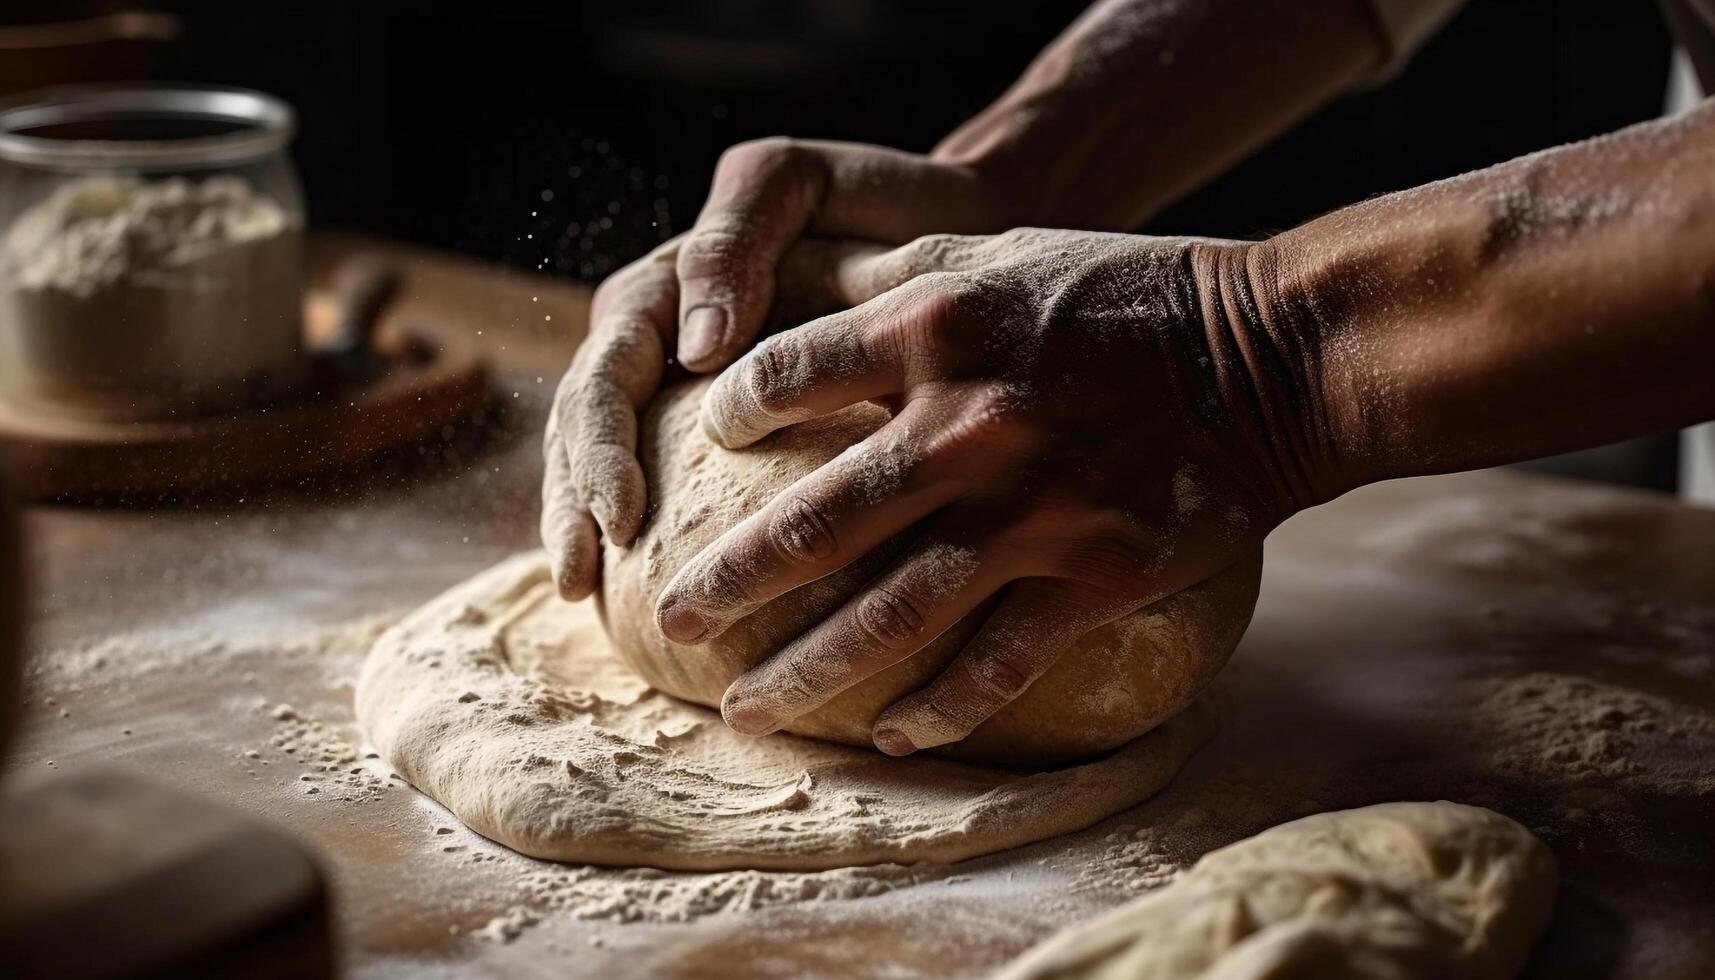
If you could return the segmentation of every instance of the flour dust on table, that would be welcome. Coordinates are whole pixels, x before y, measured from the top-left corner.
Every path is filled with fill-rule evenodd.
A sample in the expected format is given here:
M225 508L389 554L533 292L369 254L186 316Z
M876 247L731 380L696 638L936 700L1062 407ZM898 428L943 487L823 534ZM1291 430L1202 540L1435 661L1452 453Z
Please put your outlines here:
M371 743L402 776L478 832L527 855L570 862L690 870L812 870L894 862L956 861L1079 830L1159 792L1215 729L1215 710L1204 700L1106 757L1066 768L1029 772L935 757L890 758L872 750L787 734L754 739L730 731L715 712L654 691L613 653L591 603L569 604L559 600L546 559L532 553L513 558L448 591L383 634L362 668L356 691L357 718Z

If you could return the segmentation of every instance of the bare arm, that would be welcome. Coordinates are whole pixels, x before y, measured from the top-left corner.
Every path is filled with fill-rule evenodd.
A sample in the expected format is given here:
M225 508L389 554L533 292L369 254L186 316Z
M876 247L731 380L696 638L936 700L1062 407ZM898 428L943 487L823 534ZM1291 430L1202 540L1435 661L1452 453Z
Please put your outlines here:
M946 138L931 158L970 167L982 175L1018 225L1126 230L1136 226L1162 207L1227 169L1377 67L1386 53L1380 30L1365 0L1313 0L1264 4L1251 0L1106 0L1091 7L1042 53L1006 94Z
M818 578L903 533L913 544L846 605L730 686L722 708L735 729L763 733L918 651L965 615L985 615L981 629L939 677L882 713L873 732L878 748L898 754L959 740L1039 677L1077 635L1230 567L1290 514L1368 482L1539 456L1715 416L1715 102L1694 113L1358 205L1260 243L1024 229L993 237L934 236L858 262L842 279L857 306L772 337L717 379L704 404L704 422L720 443L742 448L768 432L867 398L889 398L902 408L858 449L806 477L688 563L664 591L656 614L664 634L681 643L701 643L771 598ZM970 558L953 574L934 556L951 547ZM779 548L778 541L818 541L818 548Z
M1715 417L1715 101L1698 110L1345 209L1289 232L1251 253L1246 277L1263 302L1257 330L1279 350L1291 351L1295 332L1312 338L1294 370L1300 388L1316 396L1297 413L1306 424L1293 439L1306 453L1294 469L1322 475L1306 503L1347 487L1390 477L1464 469L1548 455ZM1229 276L1213 293L1231 311L1244 305Z
M1385 46L1363 0L1105 0L1085 14L1035 62L1008 93L928 155L849 143L772 139L739 144L721 157L702 213L690 233L611 278L597 294L589 341L562 381L545 442L543 539L567 598L589 595L598 579L598 534L628 545L644 517L648 491L635 458L635 411L651 397L670 355L693 371L718 371L751 347L781 295L780 266L791 244L809 234L897 244L934 232L987 233L1030 222L1078 227L1126 228L1274 135L1378 64Z

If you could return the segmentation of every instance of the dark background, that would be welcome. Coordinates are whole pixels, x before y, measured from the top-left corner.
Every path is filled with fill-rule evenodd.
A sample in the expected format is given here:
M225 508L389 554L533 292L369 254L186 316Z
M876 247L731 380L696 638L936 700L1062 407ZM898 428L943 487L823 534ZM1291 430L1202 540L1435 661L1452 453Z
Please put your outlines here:
M361 228L588 279L598 277L693 221L718 152L735 141L769 135L860 140L922 151L996 95L1085 4L1055 0L1011 4L968 0L716 0L702 3L493 0L484 3L168 0L153 5L181 15L184 33L160 67L162 77L252 86L283 95L299 107L304 121L296 151L315 222ZM1151 230L1246 236L1291 224L1352 200L1442 177L1658 115L1665 86L1669 42L1654 4L1632 0L1474 0L1397 80L1333 104L1301 129L1152 223Z
M593 282L694 221L716 156L732 142L769 135L858 140L923 151L1002 90L1036 52L1084 7L1082 0L733 0L584 3L567 0L304 0L268 3L233 0L155 0L147 5L179 15L183 32L155 66L157 78L250 86L283 95L300 109L303 129L294 149L315 224L358 228ZM1150 231L1253 237L1378 193L1412 186L1659 115L1666 85L1669 40L1655 4L1641 0L1473 0L1399 77L1331 104L1292 134L1151 222ZM1665 436L1548 463L1554 470L1670 489L1676 480L1675 440ZM17 0L41 16L61 4Z

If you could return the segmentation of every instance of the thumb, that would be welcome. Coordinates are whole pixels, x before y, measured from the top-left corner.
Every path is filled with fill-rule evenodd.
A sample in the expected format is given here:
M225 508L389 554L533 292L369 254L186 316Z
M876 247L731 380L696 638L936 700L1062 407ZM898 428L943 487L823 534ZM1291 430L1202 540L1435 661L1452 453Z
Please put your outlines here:
M808 226L826 190L826 172L817 153L783 139L744 143L727 150L717 166L708 201L679 249L677 269L680 282L680 324L677 347L678 360L692 371L708 371L724 366L750 345L761 328L774 296L774 269L782 253Z
M996 223L975 172L901 151L859 144L796 141L777 138L736 145L720 158L706 206L679 251L677 269L681 286L678 358L688 369L704 372L722 368L749 347L762 328L775 298L777 266L788 247L807 232L896 245L929 232L978 232L995 230Z

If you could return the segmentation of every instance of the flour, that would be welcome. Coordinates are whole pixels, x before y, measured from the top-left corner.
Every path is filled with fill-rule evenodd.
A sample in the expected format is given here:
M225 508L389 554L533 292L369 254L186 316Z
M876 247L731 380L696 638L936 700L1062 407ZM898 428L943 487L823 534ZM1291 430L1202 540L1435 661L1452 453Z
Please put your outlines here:
M177 178L89 177L70 181L21 214L0 239L0 324L0 389L13 404L46 414L116 421L153 420L187 412L221 411L289 388L302 379L302 231L295 216L237 176L218 176L199 181Z
M611 869L585 866L551 867L525 874L519 886L526 899L499 914L476 933L481 938L505 943L549 913L561 913L579 919L623 923L687 922L713 915L750 913L775 906L846 901L878 896L902 888L954 878L943 865L884 865L806 873L737 871L702 874L670 872L647 868Z
M325 794L346 802L369 802L390 788L387 770L376 761L380 757L372 752L361 756L359 749L335 730L318 719L304 714L289 704L279 704L270 708L259 706L276 723L268 744L303 768L298 778L305 796ZM262 762L262 754L256 750L246 750L245 759Z
M12 279L16 286L28 290L56 290L86 299L127 282L162 286L193 274L196 263L216 255L293 233L294 222L279 204L257 193L248 182L234 176L217 176L196 183L179 177L150 182L128 177L92 177L69 182L18 218L0 244L0 273Z
M1499 770L1548 780L1562 787L1561 812L1572 818L1623 808L1625 792L1691 797L1715 794L1715 774L1710 773L1709 760L1715 757L1715 716L1660 698L1581 677L1555 673L1538 673L1484 683L1473 722L1493 747L1490 759Z

